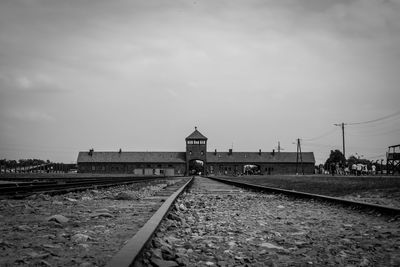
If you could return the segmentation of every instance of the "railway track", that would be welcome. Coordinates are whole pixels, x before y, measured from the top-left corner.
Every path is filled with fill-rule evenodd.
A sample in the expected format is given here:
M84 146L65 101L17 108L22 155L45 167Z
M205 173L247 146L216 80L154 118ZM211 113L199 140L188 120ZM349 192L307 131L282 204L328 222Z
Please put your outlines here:
M282 194L289 196L307 199L311 199L328 202L345 206L363 209L369 211L374 211L386 214L395 216L400 214L400 210L399 208L387 206L355 201L348 200L340 198L323 195L300 192L292 190L287 190L278 188L259 185L250 183L246 183L237 181L233 181L229 179L218 178L214 177L208 177L211 179L225 183L233 185L247 189L257 190L262 192Z
M246 184L237 184L233 185L232 181L196 177L182 187L168 199L158 211L146 224L109 262L107 266L179 266L239 266L243 265L254 266L303 266L312 265L396 266L400 265L400 234L398 230L400 226L398 218L399 210L394 208L342 200L335 198Z
M174 192L190 179L183 177L174 177L166 179L152 179L131 184L112 187L70 192L66 194L39 194L23 199L0 199L0 266L104 266L123 245L126 240L133 236Z
M59 194L74 191L78 191L96 188L108 187L141 182L150 180L161 179L153 177L149 178L135 177L115 177L111 178L91 178L71 179L39 181L24 182L6 183L0 184L0 197L13 198L24 198L30 195L39 193L48 194Z
M61 266L183 266L309 266L400 266L400 252L400 224L397 215L380 211L375 208L350 208L324 201L306 199L299 197L285 196L282 192L267 194L256 188L249 190L206 178L197 177L193 179L175 178L176 182L164 188L159 187L154 194L140 196L137 200L117 200L118 190L110 189L92 190L29 200L0 200L0 217L2 221L0 247L0 265L11 266L15 265L28 266L36 265ZM54 214L64 214L70 221L66 223L47 223L49 216ZM144 184L140 186L133 185L139 194ZM13 253L20 255L15 259L8 258Z

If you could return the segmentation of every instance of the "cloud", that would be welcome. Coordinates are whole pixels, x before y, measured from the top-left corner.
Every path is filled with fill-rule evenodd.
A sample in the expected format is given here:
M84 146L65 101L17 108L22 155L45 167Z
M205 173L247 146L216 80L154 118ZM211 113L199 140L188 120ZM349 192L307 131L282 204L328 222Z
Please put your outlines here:
M15 90L25 92L42 92L46 93L53 92L60 92L65 90L57 80L49 75L44 73L34 72L31 69L30 71L20 72L7 71L10 73L8 74L2 74L0 71L0 90Z
M36 122L42 123L55 122L55 118L51 115L45 112L38 110L11 110L7 112L7 116L9 119L16 120L24 122L33 122L38 123Z
M322 128L347 118L359 120L362 113L367 117L397 105L400 63L400 1L368 0L277 0L173 1L98 0L94 1L32 0L0 0L0 118L22 127L27 122L54 122L48 128L60 129L69 120L80 136L91 136L92 129L97 129L99 140L109 140L110 132L102 131L100 127L123 126L135 136L130 141L141 135L147 136L146 128L162 125L166 120L160 114L173 118L169 122L172 126L207 122L211 128L228 127L240 121L263 122L259 133L265 133L265 141L270 139L270 124L281 142L287 136L297 134L295 125L300 124L304 130L316 125ZM43 127L36 127L39 133L47 138L49 131ZM250 145L253 140L244 129L236 134L246 136ZM140 121L140 129L125 121ZM154 121L156 126L149 126L148 121ZM306 135L316 136L311 130Z
M55 82L55 81L51 79L52 78L47 75L43 74L35 74L30 77L24 76L20 76L16 77L16 82L17 88L24 90L41 90L58 89L59 87Z
M168 94L175 98L179 98L180 96L176 91L176 90L171 89L167 89Z

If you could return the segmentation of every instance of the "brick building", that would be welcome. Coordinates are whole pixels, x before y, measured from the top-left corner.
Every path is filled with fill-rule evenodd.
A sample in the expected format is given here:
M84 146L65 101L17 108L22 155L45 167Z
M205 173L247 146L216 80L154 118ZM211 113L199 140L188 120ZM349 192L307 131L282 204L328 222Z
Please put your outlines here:
M310 174L314 173L314 169L315 161L313 152L304 152L301 154L302 158L302 163L297 161L297 152L260 152L234 152L230 149L225 152L207 152L207 138L199 132L197 129L185 139L186 143L186 152L122 152L121 150L116 152L99 152L91 150L88 152L79 152L77 161L79 173L130 173L139 176L161 175L162 176L178 176L189 175L195 173L199 173L211 175L238 175L246 173L249 174L295 174L296 170L300 173L304 169L304 174Z

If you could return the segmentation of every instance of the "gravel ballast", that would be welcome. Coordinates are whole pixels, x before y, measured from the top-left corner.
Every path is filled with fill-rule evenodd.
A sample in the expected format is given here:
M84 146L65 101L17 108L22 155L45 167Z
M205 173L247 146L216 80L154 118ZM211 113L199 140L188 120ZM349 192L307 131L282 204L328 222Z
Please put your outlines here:
M368 213L318 202L290 198L280 195L267 194L245 191L215 182L205 178L196 178L191 190L179 198L174 209L163 222L147 250L143 252L143 257L139 265L150 266L400 266L400 222L397 218L385 217L375 213Z
M104 266L119 249L142 227L168 196L163 192L167 189L183 184L188 179L178 178L171 178L114 187L52 196L40 194L21 200L0 200L0 266Z

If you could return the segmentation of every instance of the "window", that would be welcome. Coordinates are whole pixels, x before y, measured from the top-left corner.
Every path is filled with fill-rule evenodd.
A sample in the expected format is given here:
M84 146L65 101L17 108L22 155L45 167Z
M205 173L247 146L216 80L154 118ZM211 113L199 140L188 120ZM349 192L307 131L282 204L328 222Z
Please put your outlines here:
M196 140L195 139L194 144L199 144L199 140Z
M95 166L92 166L92 171L95 171L96 170Z
M187 144L193 144L193 140L189 140L188 142L187 140Z
M192 153L192 151L189 151L190 156Z
M205 144L207 142L205 140L201 140L200 143L201 144Z
M105 166L102 166L102 171L105 171Z
M168 166L169 167L171 167L169 168L173 167L170 163Z
M204 153L205 152L201 151L201 155L204 155Z

